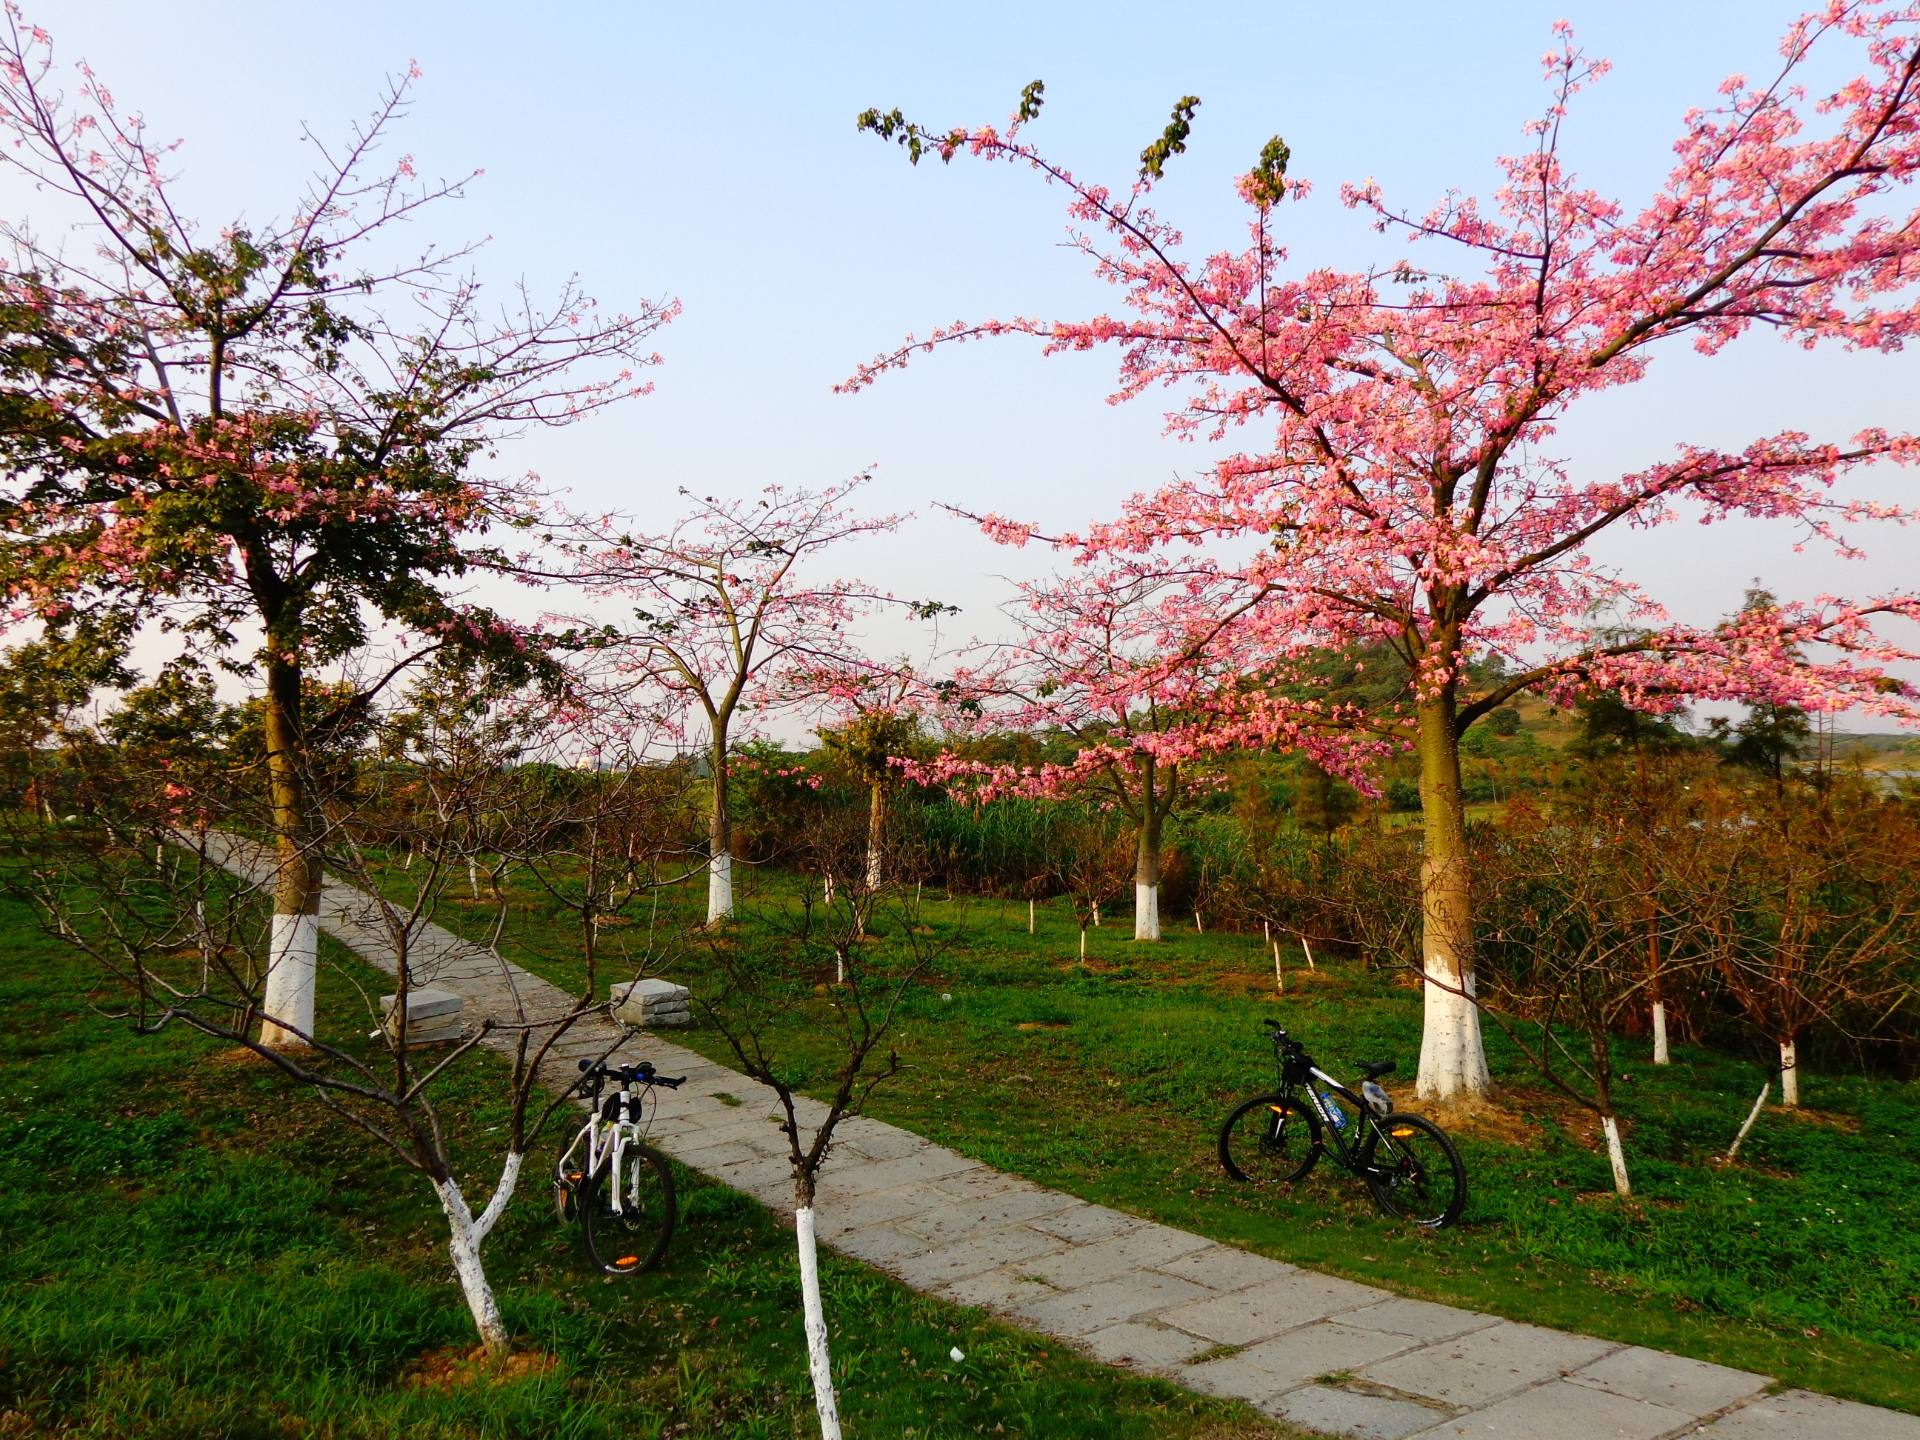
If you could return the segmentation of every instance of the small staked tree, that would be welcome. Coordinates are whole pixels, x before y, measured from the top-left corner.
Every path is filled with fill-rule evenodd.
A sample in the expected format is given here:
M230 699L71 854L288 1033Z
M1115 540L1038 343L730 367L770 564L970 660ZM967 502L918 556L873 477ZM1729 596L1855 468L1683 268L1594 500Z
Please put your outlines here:
M122 680L135 639L161 635L259 685L278 866L264 1032L270 1045L300 1047L312 1039L320 875L304 758L303 677L358 650L378 623L434 646L500 637L494 618L456 603L442 584L489 557L479 540L491 524L526 516L536 499L524 486L483 473L494 443L524 426L566 424L643 389L634 372L655 362L649 339L675 307L650 302L633 315L604 315L569 281L544 304L525 289L492 297L466 271L474 246L391 249L393 234L465 184L418 179L412 157L382 158L418 72L392 79L369 117L335 142L309 135L316 168L284 219L201 227L177 205L170 179L176 144L157 141L83 64L64 93L47 34L10 7L0 22L0 162L32 189L35 216L0 222L0 516L10 540L0 560L0 599L11 622L31 622L46 662L80 670L89 686Z
M597 597L614 597L631 612L617 621L582 616L573 639L591 648L598 662L598 682L611 699L627 695L640 710L662 704L678 725L701 730L710 779L707 921L717 923L733 913L733 846L728 787L731 750L742 718L807 698L802 676L843 670L858 650L849 628L859 616L890 598L853 581L819 576L820 553L846 541L893 531L901 516L860 516L847 502L866 476L816 490L770 485L750 499L726 499L680 491L693 507L670 531L656 535L633 534L612 521L579 522L569 546L575 564L564 578Z
M745 1073L775 1093L787 1139L808 1360L822 1440L839 1440L841 1427L819 1277L816 1204L819 1182L840 1124L861 1111L875 1089L902 1071L902 1061L889 1039L902 1002L955 937L922 925L914 893L890 882L867 887L864 866L854 863L851 883L838 886L831 901L808 878L797 908L774 896L742 908L739 925L707 933L711 982L695 997L705 1015L720 1030ZM782 1039L796 1010L806 1010L832 1042L826 1073L813 1075L824 1101L797 1095L793 1060ZM852 857L865 854L865 826L824 826L801 861L806 877L848 872ZM899 873L903 865L883 862L882 873Z
M1880 428L1825 441L1788 427L1733 449L1683 444L1672 457L1618 476L1573 463L1556 437L1583 402L1648 378L1659 355L1685 347L1711 358L1757 328L1806 346L1894 352L1920 331L1920 219L1894 197L1920 174L1920 16L1899 0L1839 0L1789 27L1777 71L1756 85L1734 75L1712 102L1683 116L1667 180L1642 202L1623 202L1582 184L1565 155L1575 97L1608 68L1579 49L1563 21L1545 63L1548 99L1484 200L1457 188L1429 210L1395 208L1373 182L1342 187L1341 201L1407 249L1361 269L1290 272L1276 235L1282 201L1309 195L1276 136L1237 184L1247 208L1246 242L1188 257L1179 228L1151 208L1150 192L1191 138L1198 98L1184 97L1130 182L1113 189L1078 179L1027 140L1043 91L1029 85L1008 127L923 128L896 111L868 110L858 123L919 158L974 156L1027 168L1065 191L1079 249L1122 297L1122 312L1079 319L1016 318L956 324L882 354L847 382L857 389L921 351L986 335L1035 336L1051 355L1111 346L1119 355L1118 400L1173 394L1170 433L1201 441L1254 438L1066 542L1082 557L1122 554L1186 575L1207 565L1243 584L1250 602L1239 623L1281 655L1304 643L1386 642L1413 677L1413 738L1420 769L1425 1023L1417 1090L1427 1099L1473 1098L1491 1087L1473 999L1474 895L1459 748L1467 728L1524 692L1597 686L1633 700L1647 690L1916 715L1914 686L1888 672L1906 650L1880 620L1920 614L1914 593L1780 605L1723 628L1672 624L1652 594L1591 557L1593 542L1681 515L1775 519L1851 547L1838 531L1904 514L1836 491L1835 483L1877 462L1911 462L1920 451L1913 435ZM1596 646L1578 621L1600 605L1643 632ZM1813 56L1850 47L1854 78L1805 88ZM1511 662L1503 675L1475 677L1467 660L1490 651ZM990 534L1018 541L1032 529L989 516ZM1806 660L1821 640L1841 647L1830 661Z

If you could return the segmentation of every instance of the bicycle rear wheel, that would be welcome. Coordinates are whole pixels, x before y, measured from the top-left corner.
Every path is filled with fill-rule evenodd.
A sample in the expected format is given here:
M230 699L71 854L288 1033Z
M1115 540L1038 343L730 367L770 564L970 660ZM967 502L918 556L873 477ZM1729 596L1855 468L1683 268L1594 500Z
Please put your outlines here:
M676 1200L671 1172L665 1158L645 1144L629 1143L619 1157L618 1194L616 1198L612 1163L601 1166L579 1193L577 1204L589 1256L600 1269L615 1276L639 1273L656 1267L664 1255L676 1221Z
M1439 1127L1419 1116L1395 1112L1373 1120L1374 1143L1362 1173L1374 1201L1383 1213L1432 1229L1444 1228L1458 1220L1468 1198L1465 1167L1454 1145Z
M1301 1103L1278 1093L1249 1098L1233 1111L1223 1125L1218 1140L1218 1154L1224 1170L1233 1180L1267 1185L1292 1183L1306 1177L1322 1152L1316 1118Z

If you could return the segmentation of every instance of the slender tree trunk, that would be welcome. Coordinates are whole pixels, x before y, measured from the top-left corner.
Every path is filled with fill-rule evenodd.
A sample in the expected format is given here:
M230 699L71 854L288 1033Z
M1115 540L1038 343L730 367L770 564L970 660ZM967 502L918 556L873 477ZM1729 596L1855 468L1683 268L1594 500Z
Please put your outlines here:
M734 908L731 866L731 825L728 810L728 780L726 764L726 741L723 733L717 732L712 746L712 808L709 831L710 848L707 923L713 924L731 917Z
M1160 880L1161 818L1153 811L1150 800L1146 817L1138 828L1135 878L1136 903L1135 920L1135 940L1157 940L1161 938L1158 900Z
M1424 843L1420 877L1421 889L1424 1025L1416 1091L1421 1099L1442 1101L1483 1096L1491 1089L1478 1014L1473 999L1471 886L1453 690L1450 684L1439 695L1421 701L1417 714Z
M1781 1104L1785 1107L1797 1107L1799 1103L1799 1082L1797 1062L1797 1036L1781 1040L1779 1046L1781 1073Z
M828 1336L820 1290L812 1186L806 1178L797 1178L795 1184L796 1205L795 1230L802 1285L804 1323L809 1362L822 1440L840 1440L841 1432L831 1371Z
M300 717L301 673L298 666L277 660L269 661L264 718L276 867L263 1008L262 1045L277 1049L303 1049L314 1032L321 866L313 852L312 809Z
M884 786L876 780L870 786L870 802L869 829L866 864L866 883L869 891L877 890L883 882L883 852L886 815L886 798Z
M1602 1127L1616 1191L1621 1197L1631 1197L1632 1191L1618 1121L1614 1115L1606 1114L1602 1116Z
M449 1251L462 1292L487 1356L498 1359L508 1354L509 1336L481 1260L481 1246L512 1198L524 1157L518 1152L509 1152L493 1196L480 1218L473 1217L457 1183L448 1175L434 1183L450 1228Z
M1666 1065L1670 1063L1670 1053L1666 1007L1663 1001L1655 1000L1652 1007L1653 1047L1653 1063L1657 1065Z

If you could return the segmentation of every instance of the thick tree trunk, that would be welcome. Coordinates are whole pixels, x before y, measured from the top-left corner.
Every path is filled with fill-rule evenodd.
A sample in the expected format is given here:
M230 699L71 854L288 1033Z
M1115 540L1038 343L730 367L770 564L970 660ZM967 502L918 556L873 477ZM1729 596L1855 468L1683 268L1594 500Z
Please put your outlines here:
M322 874L314 849L311 822L312 800L308 786L300 721L301 675L297 666L276 661L269 664L264 720L276 865L263 1009L262 1044L275 1049L303 1049L314 1032L318 942L318 913Z
M884 880L883 853L886 813L886 799L884 785L874 781L870 787L870 808L866 866L866 884L869 891L878 889Z
M1422 701L1417 714L1424 843L1420 879L1421 887L1424 1024L1416 1093L1423 1100L1442 1101L1483 1096L1491 1089L1477 1008L1473 1001L1471 888L1453 692L1450 686L1441 695Z
M795 1222L796 1240L802 1285L804 1321L810 1372L813 1385L822 1440L840 1440L841 1432L831 1371L828 1336L820 1290L812 1185L801 1178L795 1182L796 1205Z
M1797 1063L1797 1047L1796 1038L1790 1038L1779 1042L1781 1073L1781 1104L1786 1107L1796 1107L1799 1103L1799 1081Z
M1161 938L1158 900L1160 879L1161 822L1158 816L1149 815L1138 830L1135 878L1136 903L1135 918L1135 940L1157 940Z
M728 811L728 779L726 771L726 747L724 739L716 739L712 755L712 810L709 829L710 847L707 923L713 924L731 917L734 908L731 866L731 826Z

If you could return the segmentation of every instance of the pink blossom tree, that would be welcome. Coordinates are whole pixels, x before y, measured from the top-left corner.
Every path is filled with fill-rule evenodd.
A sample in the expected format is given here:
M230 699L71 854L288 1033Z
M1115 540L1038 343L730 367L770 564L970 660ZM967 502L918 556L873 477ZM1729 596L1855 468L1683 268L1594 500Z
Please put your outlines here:
M1226 750L1245 745L1305 748L1342 773L1357 773L1382 742L1344 708L1291 694L1275 657L1250 656L1238 648L1233 583L1203 569L1182 578L1121 559L1090 565L1067 576L1022 584L1010 611L1020 630L1013 640L985 648L956 674L945 696L944 721L953 737L974 740L996 730L1059 737L1074 747L1071 759L1033 764L985 762L953 747L914 773L964 788L983 801L1006 795L1053 798L1076 795L1125 815L1134 834L1135 939L1158 940L1162 841L1165 822L1194 790L1193 769Z
M1190 259L1179 232L1147 203L1168 159L1186 148L1197 100L1187 97L1143 156L1138 181L1117 191L1078 180L1025 141L1042 92L1030 86L1010 127L932 131L872 110L860 122L909 151L1015 162L1067 192L1074 244L1123 295L1122 313L1062 321L1022 318L957 324L876 358L848 383L856 389L920 351L988 335L1034 336L1049 354L1111 346L1119 353L1119 400L1172 391L1170 433L1229 449L1210 469L1129 502L1120 517L1069 539L1081 553L1145 556L1171 544L1257 540L1250 556L1220 569L1263 597L1238 623L1276 645L1390 643L1416 678L1413 725L1423 805L1422 899L1426 1021L1417 1089L1426 1098L1474 1097L1490 1087L1474 999L1472 890L1457 750L1465 729L1520 692L1600 686L1640 706L1708 696L1915 716L1915 689L1888 670L1905 656L1881 621L1920 613L1914 594L1812 598L1711 630L1675 623L1649 590L1596 564L1590 545L1601 535L1679 519L1771 518L1851 552L1853 525L1908 517L1834 488L1876 461L1911 462L1916 439L1880 428L1835 441L1784 428L1731 451L1692 444L1634 474L1597 474L1559 451L1554 434L1580 401L1647 379L1657 354L1684 345L1711 358L1757 327L1810 347L1895 351L1920 327L1920 218L1895 198L1920 169L1920 9L1901 0L1838 0L1787 30L1778 72L1758 85L1731 76L1712 105L1684 115L1667 181L1636 206L1583 186L1562 155L1574 97L1608 68L1579 50L1563 22L1544 61L1550 97L1487 203L1457 190L1425 213L1393 206L1373 182L1343 187L1342 202L1423 255L1362 270L1291 273L1273 235L1281 201L1307 197L1276 137L1238 186L1249 213L1246 245ZM1801 81L1812 53L1851 45L1860 73L1809 102ZM1640 632L1618 643L1594 644L1580 621L1599 606ZM1510 660L1506 678L1478 685L1462 660L1485 651Z
M647 340L675 307L650 303L633 315L602 315L572 281L543 303L523 289L490 297L466 269L474 246L394 252L391 233L466 183L420 180L411 156L381 158L419 72L392 79L371 114L336 143L311 134L315 171L285 219L202 228L176 207L168 171L178 144L158 142L83 64L71 97L62 91L49 37L9 4L0 28L0 161L34 187L35 218L0 222L0 383L5 409L0 509L10 541L0 562L0 621L95 683L128 683L131 642L170 634L189 654L261 683L278 868L263 1017L270 1044L300 1047L312 1037L319 882L305 754L304 677L361 649L378 626L414 636L428 650L454 645L514 650L512 633L489 614L455 604L441 583L487 561L483 532L524 515L535 499L528 486L480 473L497 440L527 426L566 424L643 389L635 371L656 362ZM363 707L398 666L350 697Z
M835 670L798 675L801 690L818 694L822 702L821 721L816 731L823 747L855 780L868 788L868 820L864 878L865 890L877 890L886 880L888 796L904 777L904 766L925 751L922 713L932 700L928 685L910 661L903 658L890 663L856 660Z
M771 485L749 499L692 496L692 511L662 535L632 535L611 519L583 522L567 543L575 564L566 578L591 593L615 598L631 610L618 621L578 617L573 638L591 648L593 682L609 701L646 708L663 705L674 722L700 731L710 767L708 922L718 922L733 914L732 837L728 806L730 752L740 720L803 701L812 690L805 677L839 672L859 653L850 625L890 598L855 582L813 575L821 552L849 540L893 531L902 516L860 516L848 502L866 475L816 490Z

